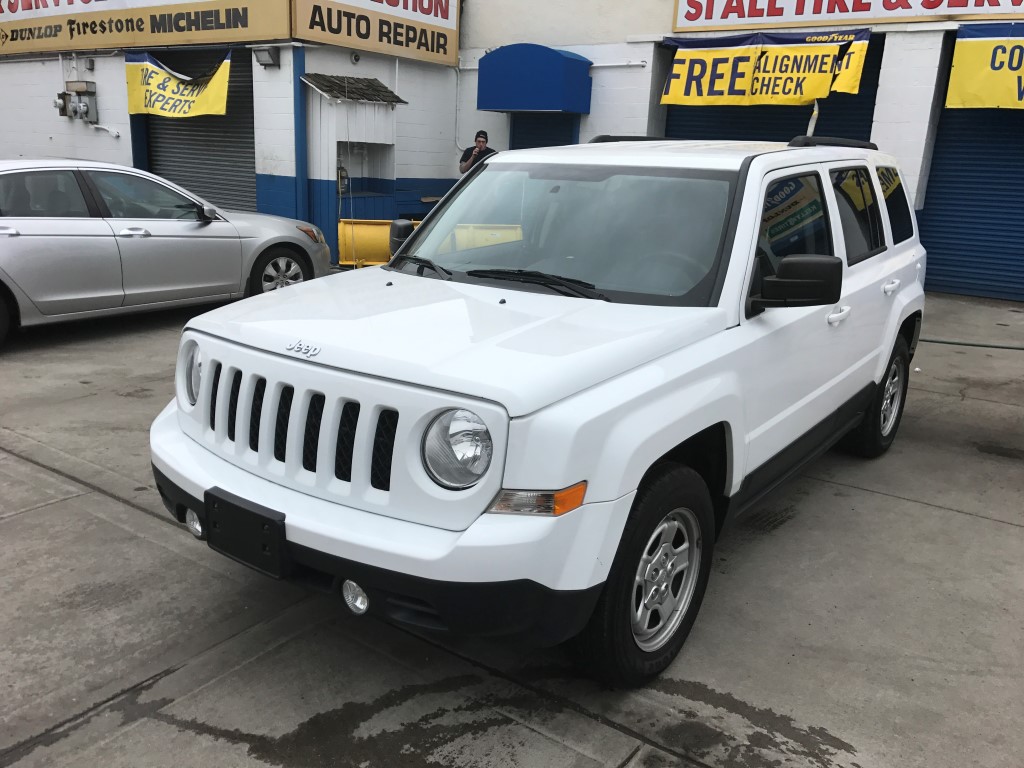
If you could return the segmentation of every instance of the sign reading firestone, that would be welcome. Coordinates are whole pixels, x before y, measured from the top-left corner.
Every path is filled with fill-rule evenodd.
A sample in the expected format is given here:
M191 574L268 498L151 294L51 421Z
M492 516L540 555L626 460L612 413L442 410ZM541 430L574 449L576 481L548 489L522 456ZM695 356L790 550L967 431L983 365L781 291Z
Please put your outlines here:
M279 39L291 37L288 0L208 0L202 3L191 0L0 0L0 55L53 51L91 50L107 48L143 47Z
M892 22L922 22L943 20L1024 18L1024 2L1020 0L676 0L674 32L716 29L747 29L770 26L779 27L846 25Z
M456 65L458 60L459 0L347 0L341 3L330 0L294 0L294 36L298 39L382 53L434 63Z

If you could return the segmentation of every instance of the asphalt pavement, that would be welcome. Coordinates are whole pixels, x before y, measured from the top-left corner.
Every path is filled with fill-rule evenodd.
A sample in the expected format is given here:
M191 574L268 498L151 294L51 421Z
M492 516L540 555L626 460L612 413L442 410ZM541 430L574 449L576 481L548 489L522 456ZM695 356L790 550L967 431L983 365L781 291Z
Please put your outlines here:
M930 295L903 424L893 449L882 459L864 462L832 451L770 497L721 541L704 606L685 649L665 675L640 691L609 691L577 674L568 647L540 650L493 642L417 634L346 611L339 599L267 579L210 551L168 518L149 475L148 426L170 397L178 334L193 310L56 326L13 334L0 357L0 766L281 766L645 766L1019 768L1024 760L1024 427L1024 304Z

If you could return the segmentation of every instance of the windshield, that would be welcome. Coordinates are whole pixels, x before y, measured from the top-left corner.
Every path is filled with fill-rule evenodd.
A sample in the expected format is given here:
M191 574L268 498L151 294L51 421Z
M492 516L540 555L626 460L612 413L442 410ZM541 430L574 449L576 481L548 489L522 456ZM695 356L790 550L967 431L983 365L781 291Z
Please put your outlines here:
M596 289L592 294L615 302L706 306L713 292L736 176L735 172L566 165L501 163L488 165L417 230L401 254L418 258L421 262L394 260L393 268L423 276L469 282L517 279L502 285L525 290L546 290L590 298L585 292L572 293L555 283L538 279L537 273L581 282ZM425 269L424 258L443 270ZM509 275L508 270L526 271L529 275Z

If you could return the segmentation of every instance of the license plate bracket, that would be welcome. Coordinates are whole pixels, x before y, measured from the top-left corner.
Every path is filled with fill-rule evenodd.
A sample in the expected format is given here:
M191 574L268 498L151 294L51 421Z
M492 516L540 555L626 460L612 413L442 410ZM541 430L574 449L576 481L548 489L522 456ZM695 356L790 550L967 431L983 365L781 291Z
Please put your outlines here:
M215 551L276 579L283 579L288 575L290 568L287 552L285 532L285 514L259 505L214 487L204 495L208 546Z

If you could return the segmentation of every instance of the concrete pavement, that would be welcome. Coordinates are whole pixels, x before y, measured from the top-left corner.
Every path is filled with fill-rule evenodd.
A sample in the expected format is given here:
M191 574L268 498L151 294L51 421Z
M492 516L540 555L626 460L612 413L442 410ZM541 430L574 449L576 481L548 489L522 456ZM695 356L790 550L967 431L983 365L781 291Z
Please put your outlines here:
M922 343L900 436L886 457L869 463L831 452L777 492L721 542L704 607L685 649L665 676L641 691L610 692L575 674L569 648L535 650L465 639L420 637L372 619L352 618L338 600L267 580L209 551L169 520L153 488L148 459L148 424L170 397L177 335L187 311L34 330L15 335L0 355L0 720L0 766L419 766L423 765L606 766L1019 766L1024 750L1024 401L1024 350ZM1024 305L930 296L924 338L1009 346L1024 345Z

